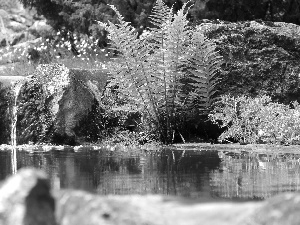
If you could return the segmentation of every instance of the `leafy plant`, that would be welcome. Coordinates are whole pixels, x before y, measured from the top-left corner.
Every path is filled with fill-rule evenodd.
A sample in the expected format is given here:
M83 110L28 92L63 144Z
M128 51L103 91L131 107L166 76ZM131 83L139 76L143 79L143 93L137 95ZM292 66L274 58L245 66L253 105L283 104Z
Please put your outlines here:
M220 141L228 141L228 139L233 139L242 143L265 143L288 144L300 144L300 105L296 102L292 102L292 108L286 105L272 102L270 97L265 95L255 98L251 98L244 96L238 97L234 97L227 95L221 97L221 99L218 105L214 109L209 116L210 120L222 127L227 127L227 129L219 138Z
M99 22L102 27L108 32L108 38L113 49L118 53L118 57L113 60L108 67L112 77L108 87L118 87L120 92L127 100L129 105L136 111L144 112L144 116L156 126L161 138L163 142L168 143L172 141L175 131L180 132L185 123L190 117L190 112L197 108L196 113L207 113L215 99L216 87L218 81L217 72L220 66L221 60L220 56L216 53L214 44L205 38L201 30L193 29L188 25L187 14L189 2L185 3L177 13L173 14L172 8L167 7L162 0L157 0L152 10L150 20L154 27L149 29L140 36L128 22L125 22L123 17L114 6L111 6L118 18L118 24L114 24L110 22L106 24Z

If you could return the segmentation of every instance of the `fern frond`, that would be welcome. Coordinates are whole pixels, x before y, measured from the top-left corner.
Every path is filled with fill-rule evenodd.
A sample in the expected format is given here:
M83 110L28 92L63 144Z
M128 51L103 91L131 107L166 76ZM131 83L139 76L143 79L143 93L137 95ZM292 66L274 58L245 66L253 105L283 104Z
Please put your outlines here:
M165 24L172 16L172 9L171 9L161 0L157 0L154 6L153 7L151 14L149 17L149 21L158 29L162 28L163 24Z
M195 106L194 102L198 102L197 107L203 110L209 110L210 106L218 99L214 96L217 92L217 86L220 81L220 77L217 77L217 73L219 69L222 62L221 58L215 50L215 44L208 40L204 36L200 31L195 31L193 35L191 57L189 60L190 64L189 65L191 69L188 69L189 75L189 84L193 89L192 95L190 92L187 103ZM200 103L205 102L206 104Z

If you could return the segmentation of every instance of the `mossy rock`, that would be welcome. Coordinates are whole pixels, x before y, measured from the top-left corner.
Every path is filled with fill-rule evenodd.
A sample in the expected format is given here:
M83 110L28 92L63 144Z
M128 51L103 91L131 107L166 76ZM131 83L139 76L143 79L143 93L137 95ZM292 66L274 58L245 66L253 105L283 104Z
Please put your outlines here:
M260 94L266 94L272 97L273 100L288 104L292 101L296 100L300 100L299 78L300 68L299 62L300 58L300 27L293 24L278 22L250 21L233 23L215 20L217 21L206 21L199 25L205 30L206 36L217 44L217 49L224 59L222 67L223 73L220 88L220 94L226 94L239 95L244 94L254 97Z

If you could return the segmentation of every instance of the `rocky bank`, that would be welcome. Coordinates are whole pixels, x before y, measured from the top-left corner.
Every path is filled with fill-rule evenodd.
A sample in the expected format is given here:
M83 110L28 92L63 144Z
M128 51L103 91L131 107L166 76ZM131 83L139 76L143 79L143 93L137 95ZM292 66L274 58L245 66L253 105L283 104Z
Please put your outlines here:
M51 190L48 179L44 172L33 169L27 168L21 170L16 174L6 179L2 184L0 188L0 225L90 225L98 224L123 225L129 224L160 225L172 224L173 225L191 225L195 224L210 225L212 224L217 225L279 225L283 224L288 225L295 225L300 223L300 216L299 212L300 206L300 193L288 193L282 194L261 202L251 202L239 203L225 202L205 203L174 197L167 197L154 195L144 196L101 196L88 193L84 191L68 190Z

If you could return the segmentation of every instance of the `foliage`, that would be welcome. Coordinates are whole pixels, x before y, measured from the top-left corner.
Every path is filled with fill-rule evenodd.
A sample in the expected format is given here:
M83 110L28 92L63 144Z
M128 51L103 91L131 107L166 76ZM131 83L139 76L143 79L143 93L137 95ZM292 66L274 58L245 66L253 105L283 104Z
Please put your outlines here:
M10 46L0 49L0 64L5 64L9 63L12 67L5 67L5 69L0 71L0 75L20 76L24 76L24 74L29 74L33 72L38 64L57 63L62 64L70 68L95 69L105 70L105 63L109 58L111 53L104 48L98 45L98 39L82 34L73 34L69 31L66 35L62 35L62 32L58 32L52 37L40 38L40 42L26 46Z
M0 136L0 144L3 144L8 142L10 137L9 135L10 133L10 124L11 118L8 118L9 112L8 114L9 108L9 104L11 100L11 94L8 88L3 87L3 85L4 84L0 83L0 131L1 129Z
M197 113L206 113L210 108L215 98L217 80L217 71L221 63L221 59L215 51L215 45L205 38L201 31L188 26L187 13L188 8L188 3L184 4L182 8L174 15L172 9L167 7L162 0L158 0L153 8L150 20L155 27L151 28L139 37L135 29L131 26L129 22L125 22L124 19L114 6L111 7L116 12L119 24L110 23L106 24L100 22L100 24L108 33L108 38L113 49L119 53L118 57L109 64L108 68L113 77L108 87L117 86L121 93L131 106L133 111L145 112L145 117L154 123L163 141L167 143L171 141L175 131L181 131L184 122L189 119L189 113L196 108L198 109Z
M276 21L280 21L298 24L300 24L300 14L299 16L300 5L299 1L289 0L284 1L280 0L241 0L208 0L205 9L202 14L203 15L199 15L199 11L195 12L195 16L212 19L218 19L230 21L253 20L258 19Z
M43 15L54 29L59 30L64 28L69 31L74 32L96 36L104 38L105 35L101 29L97 25L96 21L107 22L109 21L116 22L116 17L114 12L109 5L115 5L119 12L125 17L126 21L130 21L135 28L140 32L144 29L143 28L148 26L148 17L155 0L86 0L72 1L50 0L19 0L27 7L34 7L40 15ZM167 0L166 2L168 6L173 6L174 10L176 10L180 8L186 0Z
M149 132L145 124L136 122L132 127L132 121L139 118L139 113L129 111L125 109L126 103L119 99L117 92L113 92L108 88L104 93L101 100L101 105L95 100L91 110L86 117L79 121L78 126L74 130L77 137L82 137L83 141L91 143L104 142L112 144L118 143L122 143L126 145L134 144L135 145L152 142L156 138L149 134Z
M227 127L227 129L219 138L220 141L225 141L231 138L242 143L265 143L288 144L300 144L300 107L297 102L293 102L291 108L287 105L271 102L271 98L265 95L254 98L245 97L247 96L235 97L224 95L221 99L218 105L214 109L209 116L211 121L223 127Z
M115 22L117 21L116 15L109 5L115 5L119 12L141 33L144 28L150 26L148 18L155 1L151 0L86 0L72 1L50 0L20 0L25 6L36 8L37 12L45 17L50 24L55 30L64 29L73 32L97 36L101 39L105 39L105 34L97 25L95 21L108 22L108 21ZM299 2L294 0L251 0L204 0L198 1L194 0L194 5L192 6L188 16L194 22L200 19L218 19L232 21L261 19L265 20L289 22L293 23L300 24L299 14L300 6ZM165 2L170 7L171 5L176 13L187 0L166 0ZM1 9L1 3L10 4L11 0L1 0L0 5Z
M133 23L137 28L145 25L147 16L153 3L153 0L149 1L141 0L143 1L137 1L103 0L97 0L99 1L91 0L69 1L53 0L20 0L26 7L32 7L36 8L38 13L45 16L48 21L56 30L64 28L69 31L81 33L83 34L103 36L103 32L97 25L96 20L104 22L110 21L114 21L115 17L113 10L109 6L110 4L117 5L118 9L125 15L127 19Z
M27 82L22 86L22 90L18 99L18 110L17 131L19 131L17 134L18 139L17 142L19 144L24 144L30 142L38 143L45 142L50 142L52 138L51 135L51 131L53 127L51 113L49 109L49 105L46 100L45 94L41 85L33 81Z

